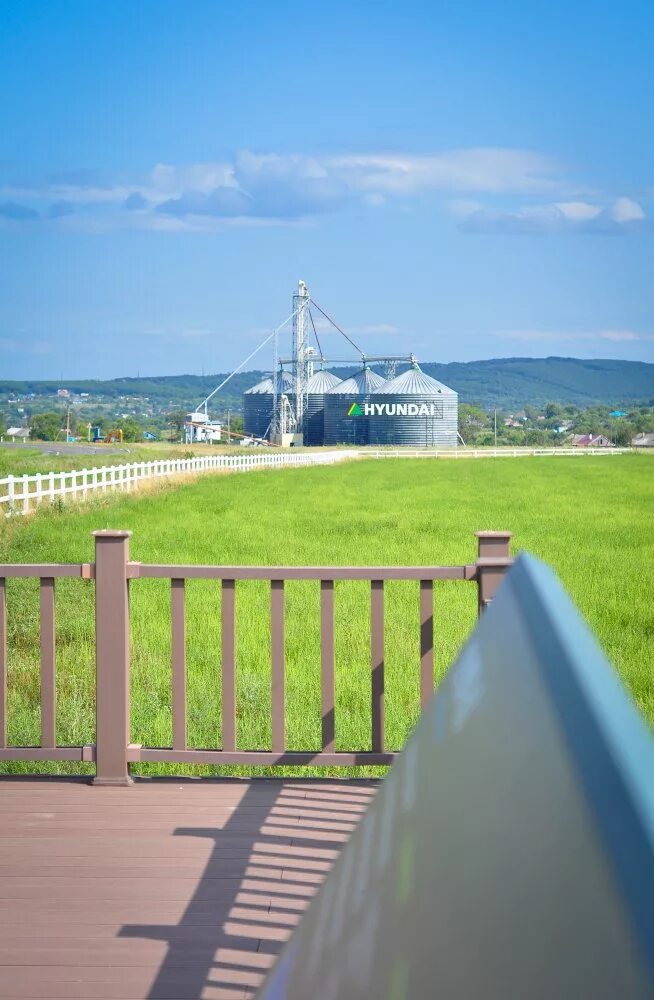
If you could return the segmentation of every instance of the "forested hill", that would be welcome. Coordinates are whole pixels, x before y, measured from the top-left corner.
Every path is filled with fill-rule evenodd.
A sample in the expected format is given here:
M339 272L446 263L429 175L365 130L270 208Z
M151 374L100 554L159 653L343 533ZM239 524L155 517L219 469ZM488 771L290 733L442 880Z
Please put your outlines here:
M648 402L654 398L654 364L620 360L586 360L571 358L549 357L544 359L522 358L507 358L461 363L440 364L436 363L420 364L423 370L457 391L464 402L475 402L486 408L495 407L511 410L529 404L536 406L552 401L586 406L596 404L615 404L642 401Z
M476 403L486 408L516 409L528 404L538 406L550 401L580 405L615 404L654 400L654 364L615 360L585 360L570 358L550 357L545 359L513 358L443 364L428 362L420 363L423 370L457 391L463 402ZM51 395L63 386L73 393L88 393L93 397L117 398L128 396L148 397L155 405L188 408L197 405L226 376L216 374L207 376L186 375L145 378L124 378L104 381L88 380L42 381L0 382L0 396ZM242 392L264 377L260 370L235 375L215 400L217 410L229 406L240 408ZM356 369L352 367L335 369L343 378Z

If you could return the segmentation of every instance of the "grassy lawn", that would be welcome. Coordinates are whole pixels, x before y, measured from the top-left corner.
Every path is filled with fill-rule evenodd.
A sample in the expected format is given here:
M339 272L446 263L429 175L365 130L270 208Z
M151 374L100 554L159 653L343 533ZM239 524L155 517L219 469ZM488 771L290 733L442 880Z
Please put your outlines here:
M0 561L92 561L92 529L131 528L132 558L145 562L251 564L457 564L474 561L476 529L506 529L514 531L514 552L527 549L553 565L650 723L654 722L654 682L650 674L653 633L654 463L649 455L606 458L482 459L464 462L413 460L360 461L334 467L265 471L229 476L207 476L189 484L137 497L115 496L71 512L45 512L27 520L18 518L0 527ZM132 584L133 741L151 746L171 745L169 587L165 581L143 581ZM57 583L58 731L60 743L94 742L93 647L93 586L81 580ZM336 585L337 649L337 748L367 749L370 741L369 584L343 582ZM319 589L317 582L287 584L287 724L289 749L317 749L320 740ZM245 582L237 584L238 744L244 748L270 748L270 679L269 593L266 584ZM220 585L215 581L191 581L188 585L189 745L220 746ZM38 582L13 580L8 583L9 647L9 737L16 744L39 743ZM418 702L418 584L387 584L387 744L400 747L416 718ZM475 621L475 585L445 581L435 585L436 675L442 677Z

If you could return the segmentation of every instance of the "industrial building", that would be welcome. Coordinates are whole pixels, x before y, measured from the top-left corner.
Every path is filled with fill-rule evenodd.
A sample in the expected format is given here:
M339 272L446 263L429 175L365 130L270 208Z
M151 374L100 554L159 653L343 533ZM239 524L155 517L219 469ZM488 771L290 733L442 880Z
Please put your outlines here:
M458 396L456 392L422 372L414 356L367 356L359 351L362 368L343 380L325 367L352 359L326 358L321 348L311 310L312 304L357 351L356 345L311 298L305 284L301 282L293 300L293 342L291 358L279 358L275 341L274 368L278 373L274 384L271 375L244 393L243 400L245 433L256 437L265 437L279 444L302 444L310 446L345 444L360 446L381 445L446 448L456 446L458 439ZM372 363L382 366L390 377L384 378L371 367ZM311 327L316 337L317 349L307 344ZM408 363L408 369L396 375L397 365Z
M202 443L219 443L221 440L222 430L222 426L219 422L211 421L205 411L198 410L186 415L184 426L185 438L185 444Z
M364 353L351 338L312 298L305 283L300 281L293 299L293 311L200 405L195 413L189 416L189 429L208 425L208 402L259 350L272 341L273 351L271 374L243 393L244 432L256 442L287 446L352 445L434 447L443 448L456 447L458 439L458 394L422 371L413 355L372 355ZM355 357L328 357L322 349L311 307L357 352ZM279 331L292 322L292 343L290 357L280 356L278 340ZM342 380L333 369L333 365L352 364L354 360L359 366L355 373ZM317 346L308 343L312 333ZM398 367L407 365L406 369L398 372Z

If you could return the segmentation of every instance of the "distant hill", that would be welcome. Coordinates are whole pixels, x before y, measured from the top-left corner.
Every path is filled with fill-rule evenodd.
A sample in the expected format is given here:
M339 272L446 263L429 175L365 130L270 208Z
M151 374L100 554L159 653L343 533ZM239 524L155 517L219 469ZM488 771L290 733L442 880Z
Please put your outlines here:
M428 362L420 364L423 370L457 391L464 402L476 403L485 408L517 409L527 404L538 406L550 401L580 405L605 404L613 405L654 401L654 364L616 360L584 360L572 358L551 357L543 359L511 358L443 364ZM223 374L205 375L187 375L105 380L67 380L63 385L72 392L114 399L126 396L147 397L159 407L189 408L198 404L227 376ZM215 411L220 412L227 408L240 409L242 393L262 378L265 373L258 370L237 374L215 398ZM0 381L0 395L54 395L62 382L25 380L20 382ZM344 377L356 369L352 367L334 369Z
M528 404L538 406L550 401L587 406L595 404L616 404L654 400L654 364L619 360L586 360L571 358L549 357L544 359L524 358L507 358L451 364L425 363L420 366L423 370L457 391L463 401L477 403L485 408L515 409Z

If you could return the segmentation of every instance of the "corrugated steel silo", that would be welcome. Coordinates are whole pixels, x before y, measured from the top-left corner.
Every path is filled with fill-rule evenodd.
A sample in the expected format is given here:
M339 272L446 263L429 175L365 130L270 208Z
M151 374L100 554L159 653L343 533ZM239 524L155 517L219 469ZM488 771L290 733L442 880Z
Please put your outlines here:
M244 426L245 433L257 437L263 438L268 434L272 418L274 385L271 377L267 377L243 394ZM294 406L293 393L295 384L292 374L283 371L276 376L278 394L286 394Z
M415 363L411 368L383 385L370 397L369 414L369 444L427 447L455 447L457 443L458 419L458 393L424 373Z
M383 378L367 367L341 382L325 394L324 417L324 444L344 444L362 445L368 443L368 418L364 412L364 406L370 399L372 394L378 391L385 383Z
M244 429L245 434L260 438L265 437L270 424L272 413L272 404L273 382L269 376L244 392L243 397Z
M343 381L329 371L319 370L309 379L307 391L307 399L305 411L305 433L304 444L316 446L323 444L325 439L324 430L325 395Z

